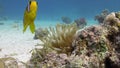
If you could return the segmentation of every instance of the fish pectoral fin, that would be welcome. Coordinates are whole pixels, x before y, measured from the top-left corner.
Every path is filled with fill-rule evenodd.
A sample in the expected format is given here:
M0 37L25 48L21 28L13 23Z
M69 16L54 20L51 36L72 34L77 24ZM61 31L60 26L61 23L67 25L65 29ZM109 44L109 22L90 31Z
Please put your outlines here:
M35 31L35 26L33 21L31 24L30 22L30 29L33 34Z

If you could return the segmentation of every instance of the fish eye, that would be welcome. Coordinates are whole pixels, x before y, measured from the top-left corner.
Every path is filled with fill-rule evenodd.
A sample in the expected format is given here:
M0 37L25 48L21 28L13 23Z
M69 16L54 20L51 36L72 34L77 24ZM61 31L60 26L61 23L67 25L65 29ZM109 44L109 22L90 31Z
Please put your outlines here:
M31 1L28 3L31 4Z
M38 1L37 4L38 6Z

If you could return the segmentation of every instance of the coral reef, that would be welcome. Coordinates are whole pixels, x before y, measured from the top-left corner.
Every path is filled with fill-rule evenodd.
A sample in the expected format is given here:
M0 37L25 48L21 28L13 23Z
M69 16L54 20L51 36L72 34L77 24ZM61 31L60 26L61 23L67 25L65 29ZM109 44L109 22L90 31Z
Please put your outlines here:
M105 18L104 23L104 24L107 28L107 34L109 34L105 37L111 42L111 46L114 48L115 48L116 51L120 53L120 39L119 41L120 37L120 21L119 17L116 16L117 13L114 12L110 14ZM118 13L119 13L119 12L118 11Z
M64 25L58 24L55 29L51 27L50 28L49 33L45 38L41 39L44 43L44 45L42 49L34 49L33 53L32 51L32 56L30 62L30 64L34 64L35 67L39 67L52 68L120 68L120 21L119 14L120 12L114 12L107 15L102 22L104 24L94 25L96 26L91 26L87 28L77 31L78 29L76 24L74 23L75 24Z
M34 39L40 39L48 35L48 31L47 28L39 28L35 30L35 34Z
M116 17L119 19L120 19L120 11L116 13Z
M65 16L61 17L62 21L67 24L69 24L73 21L69 18L70 17Z
M96 15L94 19L98 21L99 23L103 23L103 22L105 18L109 13L110 12L106 9L104 10L103 10L101 14L97 15Z
M103 35L102 32L102 27L100 26L92 26L88 28L81 31L76 34L76 37L73 43L74 45L73 44L74 49L73 53L76 54L77 54L82 50L86 49L90 51L87 52L96 52L100 51L98 52L106 51L107 50L106 46L108 45L104 42L106 42L106 40Z
M106 56L105 59L104 64L105 62L105 68L120 68L120 61L113 61L115 62L112 61L110 56Z
M81 18L74 20L74 21L80 29L81 28L82 28L86 26L87 24L87 22L85 18Z

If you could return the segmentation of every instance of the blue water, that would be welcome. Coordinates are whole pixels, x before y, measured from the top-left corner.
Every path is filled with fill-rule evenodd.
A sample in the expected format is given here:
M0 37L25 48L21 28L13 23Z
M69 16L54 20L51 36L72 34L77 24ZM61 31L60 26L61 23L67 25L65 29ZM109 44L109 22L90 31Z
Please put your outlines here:
M73 21L78 18L83 18L83 17L87 19L88 24L96 24L97 22L98 21L94 21L94 16L96 16L96 15L101 13L102 10L107 9L111 12L114 11L119 11L120 9L120 0L37 0L38 4L38 8L37 17L36 21L40 21L39 22L35 22L41 26L46 25L46 26L56 24L54 23L62 22L61 19L62 16L66 16L71 18L72 20ZM5 16L9 19L7 20L21 20L22 22L23 18L24 11L27 5L28 1L29 0L0 0L0 16ZM44 21L46 22L43 22Z

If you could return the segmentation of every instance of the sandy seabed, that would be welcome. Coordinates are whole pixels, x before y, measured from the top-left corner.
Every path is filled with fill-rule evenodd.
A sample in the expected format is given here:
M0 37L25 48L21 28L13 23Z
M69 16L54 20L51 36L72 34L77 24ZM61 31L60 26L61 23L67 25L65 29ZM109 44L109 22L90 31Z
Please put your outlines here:
M34 49L35 47L35 45L43 43L39 40L35 40L33 39L34 35L35 34L31 34L31 32L29 30L24 33L22 31L23 28L19 27L19 25L21 24L17 23L18 26L16 26L16 23L8 23L10 24L4 23L4 25L0 25L0 58L5 57L12 57L18 60L19 61L27 62L30 58L31 56L30 50Z

